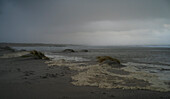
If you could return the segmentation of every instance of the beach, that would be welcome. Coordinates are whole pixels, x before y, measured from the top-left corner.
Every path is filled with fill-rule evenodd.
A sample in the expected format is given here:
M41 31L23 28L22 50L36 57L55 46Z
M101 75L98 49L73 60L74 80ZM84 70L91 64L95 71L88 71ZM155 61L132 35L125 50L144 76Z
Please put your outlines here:
M111 48L107 47L103 48L99 47L75 46L57 46L51 45L50 50L48 49L50 45L44 45L48 48L42 48L42 44L37 47L33 46L26 47L22 45L13 45L8 44L8 45L18 51L14 51L3 49L0 50L0 98L3 99L81 99L129 99L127 98L136 99L144 99L142 98L151 99L170 99L170 88L169 83L170 79L168 75L169 73L169 48L163 48L127 47L115 47ZM113 57L119 59L123 67L119 68L97 63L95 59L96 56L103 56L108 55ZM51 60L36 59L32 57L22 57L21 52L25 55L25 50L28 51L33 49L38 50L44 53ZM71 53L69 52L66 53L61 51L68 48L76 50L76 51ZM88 49L88 52L81 52L82 49ZM155 82L158 81L159 83Z

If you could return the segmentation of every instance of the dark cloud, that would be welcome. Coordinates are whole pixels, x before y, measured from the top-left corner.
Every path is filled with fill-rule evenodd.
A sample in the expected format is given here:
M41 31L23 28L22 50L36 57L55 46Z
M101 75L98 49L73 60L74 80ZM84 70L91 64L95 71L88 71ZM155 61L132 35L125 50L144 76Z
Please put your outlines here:
M169 0L0 0L0 41L13 42L33 42L56 43L63 43L86 44L101 44L103 39L107 39L109 41L102 44L107 44L112 45L112 41L116 40L117 44L128 44L136 40L137 44L143 44L139 42L145 41L145 44L168 44L169 40L168 36L170 31L169 28L163 26L169 26L170 22L170 4ZM134 34L138 40L133 38ZM146 34L149 36L146 39ZM123 36L124 40L121 39ZM145 36L146 40L143 38ZM157 37L160 36L161 38Z

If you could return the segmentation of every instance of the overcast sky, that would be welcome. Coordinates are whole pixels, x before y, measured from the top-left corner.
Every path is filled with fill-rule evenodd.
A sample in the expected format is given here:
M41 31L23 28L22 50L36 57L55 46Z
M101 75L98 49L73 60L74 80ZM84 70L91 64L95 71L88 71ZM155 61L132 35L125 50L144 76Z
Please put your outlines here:
M170 44L170 0L0 0L0 42L40 43L46 43L69 44L77 44L100 45L137 45L150 44L155 45L166 44Z

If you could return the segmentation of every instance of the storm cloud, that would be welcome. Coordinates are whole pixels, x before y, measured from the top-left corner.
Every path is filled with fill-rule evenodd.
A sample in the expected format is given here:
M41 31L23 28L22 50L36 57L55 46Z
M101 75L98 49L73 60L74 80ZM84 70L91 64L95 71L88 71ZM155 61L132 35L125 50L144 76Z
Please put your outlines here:
M170 1L168 0L0 0L0 42L10 42L33 43L46 43L69 44L76 44L99 45L137 45L152 44L157 45L164 44L170 44Z

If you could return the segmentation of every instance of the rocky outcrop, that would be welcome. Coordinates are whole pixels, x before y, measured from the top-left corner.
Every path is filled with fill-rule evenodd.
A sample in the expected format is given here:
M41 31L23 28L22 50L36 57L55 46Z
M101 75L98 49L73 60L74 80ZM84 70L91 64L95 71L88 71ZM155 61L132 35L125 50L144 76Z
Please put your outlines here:
M84 49L82 50L78 51L80 52L88 52L88 50Z
M105 64L115 68L120 68L125 66L123 65L122 65L118 59L110 57L111 56L99 56L98 55L97 60L101 65L104 65Z
M8 46L4 46L6 47L0 47L0 49L5 50L6 50L10 51L15 52L15 49L12 48Z
M45 56L42 52L34 50L29 52L31 53L30 54L34 56L34 58L38 59L42 59L49 60L49 58Z
M72 49L66 49L61 52L64 52L69 53L74 52L76 52Z
M98 62L100 63L107 62L111 62L115 64L120 64L120 61L118 59L110 57L111 56L100 56L96 57Z

